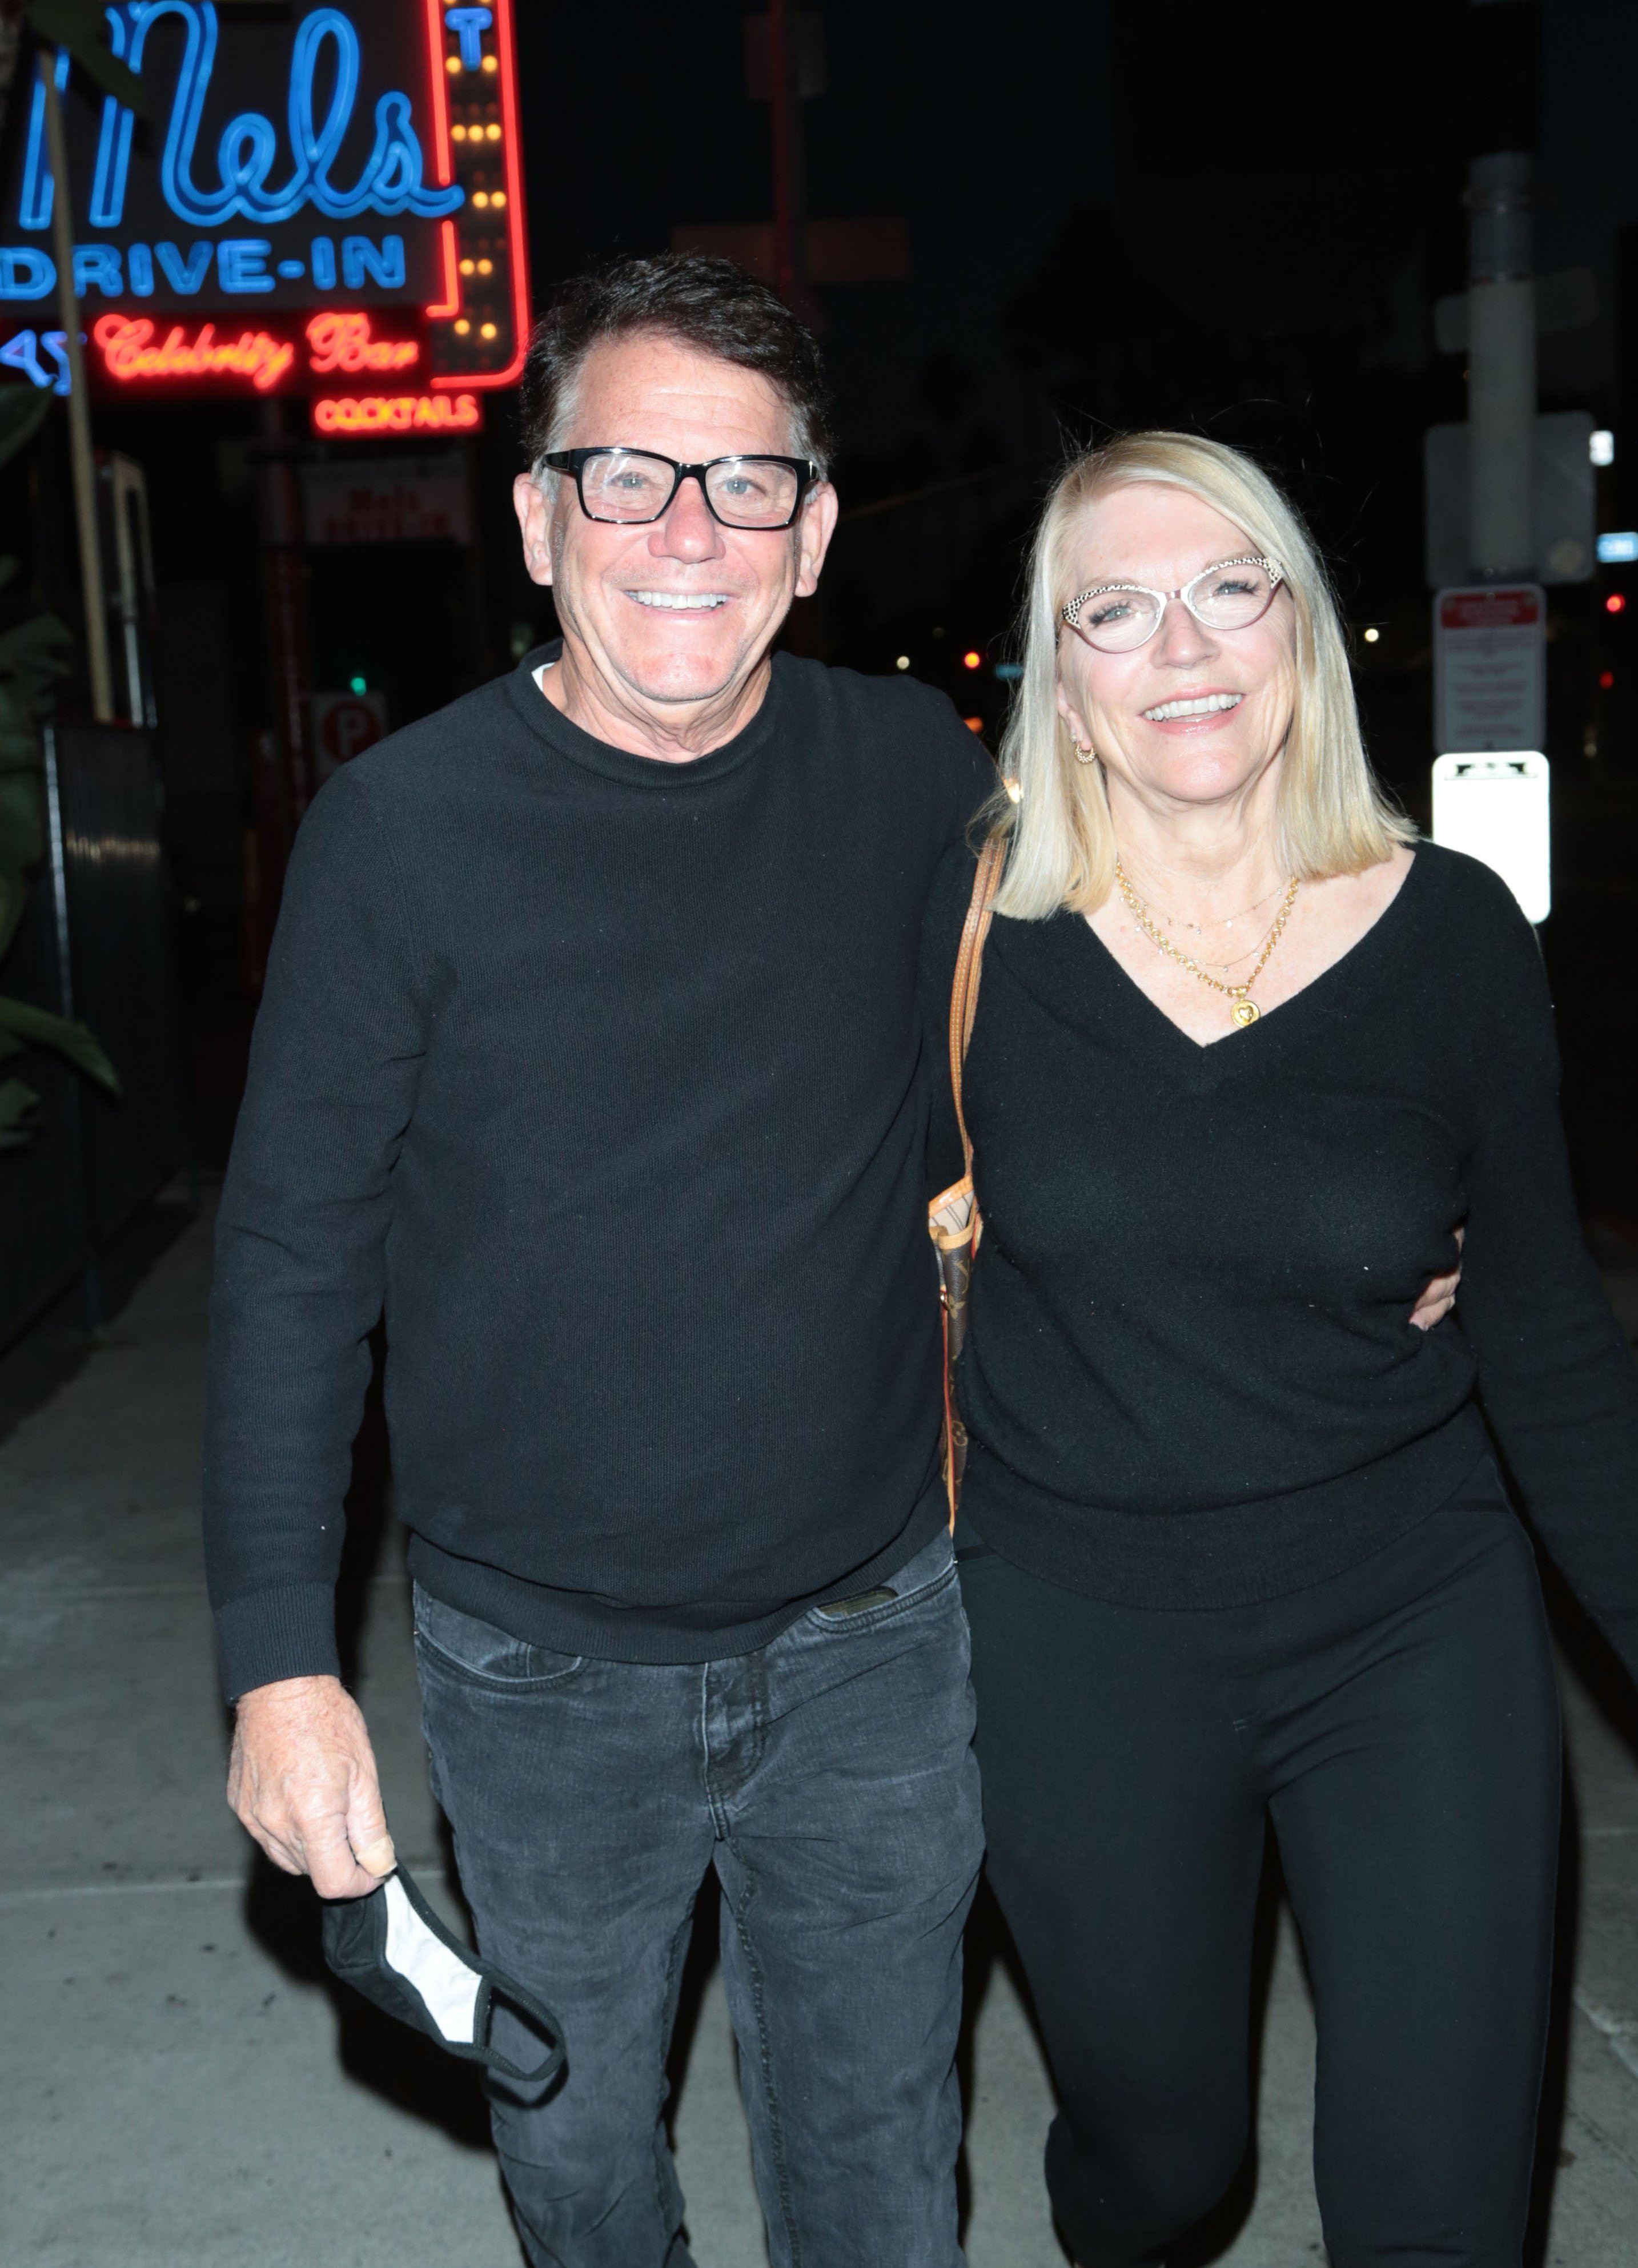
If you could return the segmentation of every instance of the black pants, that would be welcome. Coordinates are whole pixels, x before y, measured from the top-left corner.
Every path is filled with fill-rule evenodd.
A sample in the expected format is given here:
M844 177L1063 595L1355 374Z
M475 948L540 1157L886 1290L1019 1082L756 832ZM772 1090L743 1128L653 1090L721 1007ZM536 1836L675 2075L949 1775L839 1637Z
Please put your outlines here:
M1532 1553L1487 1462L1454 1500L1364 1565L1292 1597L1243 1609L1170 1613L1112 1606L1031 1578L991 1551L963 1552L991 1877L1029 1977L1060 2097L1045 2156L1052 2204L1081 2268L1130 2268L1154 2262L1221 2197L1242 2161L1249 2139L1248 2039L1254 1910L1271 1817L1316 1996L1318 2038L1314 2170L1332 2268L1517 2268L1525 2220L1547 2012L1561 1755L1558 1702Z

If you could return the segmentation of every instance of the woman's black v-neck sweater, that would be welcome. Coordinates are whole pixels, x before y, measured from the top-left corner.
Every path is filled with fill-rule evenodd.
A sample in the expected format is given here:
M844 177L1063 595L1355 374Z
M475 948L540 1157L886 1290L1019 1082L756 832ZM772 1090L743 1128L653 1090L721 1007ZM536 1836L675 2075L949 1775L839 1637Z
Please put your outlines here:
M1448 1498L1488 1448L1481 1406L1540 1536L1631 1666L1638 1666L1638 1375L1581 1237L1560 1122L1552 1010L1536 939L1505 886L1483 865L1423 843L1398 895L1366 937L1318 979L1249 1029L1201 1048L1149 1002L1079 916L992 923L963 1087L985 1226L956 1394L972 1440L963 1510L985 1541L1029 1572L1113 1601L1166 1609L1248 1603L1291 1593L1354 1565ZM972 855L958 845L936 878L924 943L928 1053L941 1064L955 948L971 886ZM1457 1316L1425 1334L1407 1320L1428 1277L1452 1266L1466 1224ZM938 1079L933 1140L934 1185L962 1169L946 1078Z

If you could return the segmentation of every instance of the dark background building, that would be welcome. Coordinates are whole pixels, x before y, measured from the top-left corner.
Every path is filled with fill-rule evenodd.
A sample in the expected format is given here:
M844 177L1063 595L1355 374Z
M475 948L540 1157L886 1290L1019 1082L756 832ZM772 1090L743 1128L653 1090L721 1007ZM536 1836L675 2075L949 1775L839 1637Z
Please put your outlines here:
M833 0L792 14L800 61L801 203L832 246L807 289L840 395L842 524L821 598L799 609L789 636L805 650L869 671L904 666L944 687L993 746L1005 714L1022 542L1044 482L1068 442L1144 423L1187 424L1251 446L1294 490L1319 534L1351 628L1373 758L1411 811L1426 820L1432 746L1429 595L1424 568L1421 442L1427 426L1465 415L1463 355L1438 351L1432 308L1465 282L1471 11L1463 0L1383 0L1364 11L1268 0L1252 16L1183 0L1158 18L1091 1L1074 11L951 0L937 11ZM158 592L152 628L159 722L199 1141L209 1162L225 1154L276 878L260 845L255 750L274 718L255 497L260 404L99 405L95 439L145 473ZM765 247L773 202L764 18L739 8L682 11L637 0L618 17L535 0L517 12L520 119L535 304L584 264L689 241ZM1589 1211L1611 1223L1638 1221L1628 1130L1638 1096L1632 930L1638 878L1638 563L1551 593L1548 744L1555 808L1555 909L1542 935L1561 1002L1575 1152ZM1540 339L1541 408L1586 410L1616 441L1598 495L1601 529L1638 526L1638 184L1627 114L1638 71L1638 15L1620 0L1561 0L1539 11L1538 268L1579 274L1569 321ZM495 394L482 433L461 441L472 537L309 547L304 564L313 688L367 689L395 726L435 708L552 631L550 600L522 575L507 493L519 458L513 402ZM29 460L0 475L25 590L74 620L77 600L65 433L55 417ZM308 456L382 463L382 444L301 444Z

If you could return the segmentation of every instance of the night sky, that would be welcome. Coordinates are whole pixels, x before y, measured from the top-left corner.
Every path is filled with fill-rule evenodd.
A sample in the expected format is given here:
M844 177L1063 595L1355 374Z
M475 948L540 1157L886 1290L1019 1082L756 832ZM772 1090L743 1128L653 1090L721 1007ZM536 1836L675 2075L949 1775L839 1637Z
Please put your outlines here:
M1181 0L1112 26L1106 0L1054 7L948 0L939 8L826 0L829 92L804 105L812 212L829 217L903 212L911 225L911 281L827 291L827 350L841 396L845 442L854 450L887 451L920 423L916 382L930 355L952 352L970 366L980 389L975 409L1015 451L1035 445L1027 387L999 337L998 318L1070 207L1114 204L1134 249L1154 241L1255 305L1284 257L1287 295L1380 266L1397 281L1395 353L1411 362L1426 356L1427 238L1442 217L1446 266L1461 244L1452 198L1466 144L1459 63L1450 51L1465 11L1445 0L1383 0L1352 12L1282 0L1234 12ZM616 13L555 0L526 0L520 27L536 293L588 260L664 247L674 222L764 219L769 212L767 113L744 92L740 7L717 4L685 11L636 0ZM1543 15L1541 268L1591 263L1601 275L1600 327L1544 346L1543 388L1598 389L1613 379L1614 234L1638 216L1632 106L1638 85L1638 9L1628 0L1551 0Z

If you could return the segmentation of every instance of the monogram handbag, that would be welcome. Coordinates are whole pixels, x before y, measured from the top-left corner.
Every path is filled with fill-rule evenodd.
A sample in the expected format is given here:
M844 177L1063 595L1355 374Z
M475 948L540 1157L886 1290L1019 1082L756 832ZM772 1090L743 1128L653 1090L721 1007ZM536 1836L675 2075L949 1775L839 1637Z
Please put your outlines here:
M928 1204L928 1230L938 1256L944 1347L943 1384L944 1400L943 1470L953 1530L965 1455L966 1437L953 1395L952 1373L964 1338L971 1268L983 1230L972 1180L972 1146L967 1130L963 1102L963 1065L974 1024L984 948L1007 856L1007 836L992 834L980 853L956 961L948 1029L949 1068L955 1108L963 1146L964 1171L961 1179L938 1194Z

